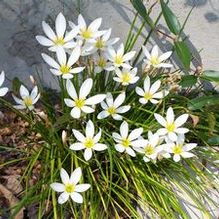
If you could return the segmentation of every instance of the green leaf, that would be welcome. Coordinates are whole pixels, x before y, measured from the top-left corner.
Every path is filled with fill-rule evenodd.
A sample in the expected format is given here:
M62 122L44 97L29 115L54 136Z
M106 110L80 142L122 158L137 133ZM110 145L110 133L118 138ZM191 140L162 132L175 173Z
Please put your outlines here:
M191 58L191 54L189 49L185 42L181 41L176 41L178 42L174 42L176 52L179 58L182 63L184 68L187 70L189 70L190 66Z
M185 75L181 78L183 79L181 80L180 84L183 88L188 87L190 87L196 84L197 82L197 77L193 75Z
M210 70L206 70L206 72L205 70L201 76L202 79L213 82L219 82L219 71Z
M168 6L163 0L160 0L162 11L163 15L168 27L169 27L169 29L173 34L177 35L179 34L181 30L181 26L179 21L178 20L176 16Z
M212 137L207 140L208 144L213 145L218 145L219 143L219 136L218 135L213 137Z
M151 28L154 28L154 24L153 21L149 16L147 11L142 1L143 0L131 0L131 3L136 10L145 21Z
M20 78L15 77L12 81L12 90L14 93L14 94L18 95L19 93L20 85L21 87L22 83L19 79Z
M188 109L191 110L195 110L202 109L203 107L219 104L219 95L210 95L208 96L204 96L198 97L194 99L189 101L188 104Z

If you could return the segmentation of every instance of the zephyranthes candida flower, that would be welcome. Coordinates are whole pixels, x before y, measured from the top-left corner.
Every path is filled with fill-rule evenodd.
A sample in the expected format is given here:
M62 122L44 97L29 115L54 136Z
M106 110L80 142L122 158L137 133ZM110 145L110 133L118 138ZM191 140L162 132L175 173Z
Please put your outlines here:
M102 132L100 128L99 131L95 136L95 128L93 123L90 119L87 123L85 131L85 136L80 132L77 130L73 129L73 133L78 142L74 143L70 146L70 149L76 151L80 150L84 150L84 157L86 161L90 160L91 159L93 150L96 151L102 151L108 148L107 147L105 144L101 143L99 143L101 136L101 134Z
M44 46L50 47L49 48L49 50L54 51L58 50L57 49L57 48L62 47L65 49L67 49L72 48L76 46L76 44L73 40L76 35L78 34L79 30L77 27L73 28L70 32L66 33L66 20L62 13L59 13L59 14L56 19L55 24L56 34L49 25L44 21L42 22L42 26L45 33L47 37L41 36L42 35L36 36L37 41Z
M71 111L71 116L74 118L80 118L81 116L81 112L87 113L91 113L94 112L94 108L90 107L93 105L95 105L101 102L105 99L106 95L104 94L98 94L88 98L87 97L89 94L92 88L93 84L93 80L90 78L84 81L80 88L79 94L78 95L73 84L70 80L67 80L66 86L68 94L73 99L65 98L64 100L66 105L69 107L73 108Z
M170 140L175 141L177 140L177 134L183 134L189 132L189 129L181 127L187 120L189 115L188 114L184 114L175 119L175 116L172 107L169 107L166 114L166 118L165 118L160 115L156 113L154 115L158 123L159 123L165 128L161 128L156 132L160 135L167 135L167 136Z
M26 109L33 110L34 108L34 104L39 100L40 96L40 94L38 92L38 88L36 85L31 92L31 94L25 86L21 85L20 88L20 93L21 99L16 97L15 95L12 95L15 101L18 105L13 106L18 109Z
M79 181L82 175L82 172L80 167L79 167L73 171L70 176L69 178L69 176L65 169L62 168L60 172L62 183L57 183L57 182L50 184L50 186L53 190L57 192L61 192L61 194L58 198L58 203L61 204L65 203L69 198L70 197L75 202L79 203L83 203L83 198L81 194L78 194L85 191L89 189L90 188L90 184L78 184Z

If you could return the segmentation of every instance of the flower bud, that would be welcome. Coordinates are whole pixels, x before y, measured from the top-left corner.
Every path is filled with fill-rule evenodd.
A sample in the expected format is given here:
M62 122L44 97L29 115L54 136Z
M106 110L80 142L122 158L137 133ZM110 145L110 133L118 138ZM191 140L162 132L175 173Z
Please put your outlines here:
M64 145L66 145L67 135L67 133L64 129L62 132L62 141Z

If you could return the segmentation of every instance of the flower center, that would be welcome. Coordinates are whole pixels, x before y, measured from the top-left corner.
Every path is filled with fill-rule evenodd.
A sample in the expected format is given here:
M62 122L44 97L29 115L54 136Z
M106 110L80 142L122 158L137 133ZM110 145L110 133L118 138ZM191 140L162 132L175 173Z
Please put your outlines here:
M62 65L60 68L61 73L64 74L68 74L71 68L66 65Z
M54 40L54 44L57 45L64 45L65 43L64 39L61 37L62 38L57 38Z
M146 145L145 150L145 154L148 155L152 155L154 152L155 151L153 146L151 144L147 144L149 145Z
M182 145L178 144L180 145L175 145L173 149L173 153L176 154L181 154L183 150L182 149Z
M75 100L75 106L79 108L82 108L85 104L85 100L83 99L79 99Z
M100 38L98 39L97 40L95 46L99 49L103 48L105 45L104 41Z
M115 64L120 65L123 63L123 56L119 55L116 55L114 59Z
M151 60L150 61L153 66L155 66L159 64L160 63L158 59L158 57L151 57Z
M92 148L94 145L95 144L93 139L91 138L86 138L85 143L84 141L84 145L88 148Z
M168 123L166 127L166 128L168 131L169 132L173 132L175 129L175 124L173 123Z
M117 109L113 106L111 107L109 107L107 111L108 111L108 113L112 115L113 114L115 114L116 110Z
M122 82L127 83L131 80L131 76L129 72L124 72L122 75Z
M129 147L130 143L130 140L128 139L123 139L121 143L124 147Z
M81 34L84 39L90 39L91 38L93 34L91 30L87 29L83 29L82 31L81 29Z
M153 98L153 96L150 92L146 92L144 95L144 99L149 100Z
M71 193L74 192L75 188L75 186L76 185L72 184L69 183L65 185L65 190L67 193Z
M26 97L24 100L24 103L27 107L32 106L32 102L33 103L31 98L30 97Z
M98 66L102 68L104 68L106 65L106 60L102 57L100 57L98 61Z

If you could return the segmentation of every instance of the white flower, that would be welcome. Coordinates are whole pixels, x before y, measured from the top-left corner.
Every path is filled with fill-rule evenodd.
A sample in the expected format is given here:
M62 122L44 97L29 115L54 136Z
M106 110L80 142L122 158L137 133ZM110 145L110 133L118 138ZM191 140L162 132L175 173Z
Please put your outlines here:
M43 53L42 56L45 62L52 67L50 70L54 75L58 76L62 76L63 79L68 79L73 78L73 74L75 74L81 72L86 67L77 67L73 68L73 66L78 60L80 56L81 52L81 50L79 46L78 46L74 48L70 56L67 61L67 56L63 48L61 47L58 48L56 52L58 61L58 63L52 58L49 56Z
M18 105L13 106L17 109L26 109L33 110L34 108L34 104L39 100L40 96L40 94L38 92L38 88L36 85L31 92L30 94L27 88L22 85L21 84L19 94L20 92L21 99L17 98L16 96L12 94L13 97L15 101Z
M75 202L79 203L83 203L83 198L81 194L78 194L85 191L89 189L91 185L89 184L78 184L82 174L81 168L79 167L72 172L70 178L69 176L65 169L61 168L60 175L62 183L55 182L55 183L50 184L50 186L53 190L57 192L61 192L61 194L58 198L58 203L61 204L65 203L69 198L70 197Z
M114 79L114 80L120 83L124 86L126 86L130 84L133 84L137 82L139 78L137 75L136 77L137 73L137 68L129 69L123 68L121 71L118 67L117 69L116 67L115 72L117 76L117 77L112 78Z
M122 114L126 112L131 108L129 105L121 106L125 100L125 92L123 92L114 100L113 101L113 97L111 93L107 93L106 100L106 102L101 102L101 106L104 110L99 113L97 117L99 119L103 119L109 116L111 116L116 120L122 120L122 116L118 114Z
M92 152L93 150L100 151L107 149L107 147L105 144L99 143L101 136L101 134L102 132L100 128L99 131L96 135L94 135L95 131L94 125L92 121L90 119L87 123L85 132L85 136L80 132L74 129L72 130L75 137L78 141L79 142L73 143L70 147L70 149L76 151L85 149L84 153L84 157L86 161L90 160L92 156Z
M129 61L133 58L136 52L134 51L130 51L132 52L125 53L124 49L124 45L122 44L120 44L120 45L117 51L116 51L111 47L108 48L107 52L108 58L113 64L115 68L122 67L127 68L131 68L130 64L127 62Z
M93 50L92 53L96 52L98 50L102 51L106 51L108 48L108 47L113 45L120 40L118 39L120 38L115 38L109 39L111 34L111 28L107 30L103 35L103 36L97 38L92 42L93 46Z
M109 71L115 70L114 69L114 68L111 62L108 61L104 54L102 55L98 55L97 52L94 56L94 65L95 63L94 71L95 73L99 73L104 70Z
M171 56L172 52L173 51L169 51L159 56L158 51L158 46L156 45L152 48L151 55L148 51L145 46L142 46L143 52L146 57L147 58L143 61L147 64L148 69L151 65L152 66L155 68L169 68L173 67L173 65L168 63L162 62L168 59Z
M144 89L140 88L141 87L136 87L136 93L140 96L142 96L143 97L139 99L139 101L141 104L145 104L149 101L154 104L155 104L159 103L159 99L161 99L167 95L168 93L168 91L163 91L157 92L159 89L162 81L158 80L151 85L149 76L147 76L144 81Z
M94 112L94 109L90 106L95 105L101 102L105 99L106 95L104 94L100 94L87 98L92 88L93 84L93 80L89 78L84 81L80 88L79 95L77 93L73 84L70 80L67 80L66 86L68 94L73 99L65 98L64 100L66 105L73 108L71 111L71 116L74 118L80 118L81 114L81 110L82 111L85 113L90 113Z
M152 160L154 162L156 162L157 158L159 154L163 149L162 145L160 145L160 139L158 134L157 133L153 134L150 130L148 133L148 140L145 141L145 145L143 147L143 151L144 155L143 160L146 162L148 162ZM139 152L141 152L140 150Z
M1 97L5 96L8 91L8 88L6 87L2 87L1 89L2 84L3 85L5 78L5 74L3 70L0 75L0 97Z
M177 140L174 142L169 139L166 139L167 144L165 146L165 150L169 153L173 154L173 160L176 162L180 161L180 159L181 157L186 158L190 158L196 155L192 154L194 153L188 152L197 146L197 144L195 143L191 143L185 144L185 139L184 134L180 134L179 136L178 134Z
M76 27L80 28L79 29L79 32L77 38L79 39L93 42L92 40L98 37L99 37L105 33L105 31L98 31L99 28L101 24L102 20L102 18L98 18L91 22L89 26L88 27L82 15L80 14L79 13L78 20L78 25L77 27L74 23L70 21L69 23L70 27L74 29Z
M113 132L112 137L113 135L113 138L117 144L115 145L115 149L121 153L125 151L131 156L134 157L137 155L133 149L137 150L136 149L136 148L143 147L145 143L145 140L139 138L141 135L143 131L143 128L138 128L134 129L128 136L129 129L128 124L125 120L121 125L120 128L120 134Z
M42 26L45 33L47 37L41 36L42 35L36 36L37 41L42 45L50 48L48 49L55 52L59 46L60 48L60 46L66 49L72 48L75 47L76 43L73 40L77 34L78 34L79 30L77 27L73 28L70 32L66 34L66 20L62 13L59 13L56 19L55 24L56 33L54 33L54 32L48 24L44 21L42 22Z
M189 132L189 129L180 127L187 121L189 115L188 114L184 114L180 116L175 120L174 120L175 118L174 113L172 107L169 107L166 114L166 118L165 118L160 115L156 113L154 115L156 119L164 128L161 128L156 132L160 135L167 135L170 140L175 141L177 140L177 134L183 134Z

